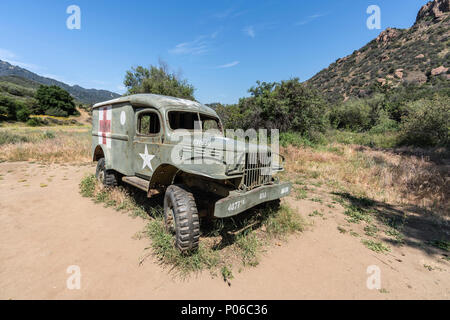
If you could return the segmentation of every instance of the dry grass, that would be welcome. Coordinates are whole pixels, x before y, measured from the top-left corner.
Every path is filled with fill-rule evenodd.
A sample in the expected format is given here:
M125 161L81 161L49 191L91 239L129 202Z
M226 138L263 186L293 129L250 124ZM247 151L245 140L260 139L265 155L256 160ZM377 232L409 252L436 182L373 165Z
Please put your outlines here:
M157 199L147 199L145 193L132 187L126 186L114 188L106 188L99 184L94 175L88 175L80 183L80 192L82 196L90 198L97 203L114 208L118 211L128 212L131 217L140 217L147 221L147 225L144 231L139 233L139 237L148 236L151 240L151 251L142 258L144 259L153 255L161 265L169 267L175 274L185 277L194 272L208 270L215 275L220 271L224 280L229 281L232 277L233 267L256 266L267 247L272 244L273 240L284 240L290 235L303 231L306 223L300 216L288 207L283 205L278 209L268 206L260 206L253 209L232 219L216 220L211 224L201 219L201 237L198 251L188 255L182 254L175 248L173 235L167 232L164 227L161 198Z
M12 127L0 128L0 135L8 135L14 137L5 143L0 145L0 161L39 161L49 163L64 163L87 162L91 161L91 136L89 127L81 127L40 127L36 128L22 127Z
M320 180L339 191L349 192L353 194L392 204L411 205L417 206L434 211L442 216L449 216L449 201L448 197L450 193L449 177L448 173L450 168L449 162L442 158L439 164L427 158L413 155L397 154L393 152L379 151L369 148L352 145L333 144L322 150L307 148L286 147L282 152L286 155L286 175L292 180L292 173L310 178L316 178Z
M432 151L407 149L386 151L353 145L332 143L324 147L317 148L288 146L281 151L287 158L285 179L294 181L296 176L317 179L339 191L349 192L358 196L365 196L375 200L395 204L419 206L434 211L442 216L449 216L449 202L450 186L449 182L450 162L448 155L445 151L437 150ZM0 135L8 135L4 140L0 139L0 161L37 161L49 163L58 162L62 163L91 162L91 140L90 127L71 126L59 127L40 127L36 128L12 126L0 127Z

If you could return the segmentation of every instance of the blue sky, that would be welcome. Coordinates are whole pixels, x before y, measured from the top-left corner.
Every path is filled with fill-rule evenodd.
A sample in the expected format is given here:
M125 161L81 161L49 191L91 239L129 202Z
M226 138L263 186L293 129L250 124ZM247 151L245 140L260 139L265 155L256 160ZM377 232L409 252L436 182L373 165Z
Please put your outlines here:
M120 93L124 93L123 82L124 74L131 66L157 64L159 59L166 61L175 72L179 72L196 87L195 98L204 103L216 102L235 103L240 98L248 95L247 91L257 81L278 81L295 77L306 80L339 58L349 54L361 47L378 35L381 30L369 30L365 23L369 16L366 12L368 5L378 5L381 10L381 28L393 27L406 28L413 24L418 11L427 0L317 0L313 1L295 0L254 0L232 1L222 0L160 1L76 0L66 1L60 0L46 1L2 0L0 6L0 58L40 74L72 84L77 84L87 88L105 89ZM81 30L69 30L66 26L67 15L66 10L69 5L78 5L81 10Z

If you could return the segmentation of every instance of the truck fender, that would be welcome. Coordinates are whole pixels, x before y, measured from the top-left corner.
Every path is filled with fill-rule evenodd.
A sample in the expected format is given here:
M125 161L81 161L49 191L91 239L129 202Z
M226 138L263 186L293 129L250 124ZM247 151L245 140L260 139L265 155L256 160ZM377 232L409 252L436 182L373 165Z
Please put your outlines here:
M109 160L109 153L104 150L103 146L99 145L97 145L93 153L93 162L95 162L99 160L101 158L105 158L105 165L107 168L111 165Z

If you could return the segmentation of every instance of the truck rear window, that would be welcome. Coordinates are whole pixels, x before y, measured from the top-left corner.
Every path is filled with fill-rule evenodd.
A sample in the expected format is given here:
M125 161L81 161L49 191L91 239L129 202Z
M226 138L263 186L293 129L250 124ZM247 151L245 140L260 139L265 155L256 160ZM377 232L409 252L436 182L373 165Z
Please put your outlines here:
M160 131L160 125L159 118L157 114L153 112L148 112L150 113L145 113L140 115L138 121L138 130L139 134L144 135L151 135L158 134Z

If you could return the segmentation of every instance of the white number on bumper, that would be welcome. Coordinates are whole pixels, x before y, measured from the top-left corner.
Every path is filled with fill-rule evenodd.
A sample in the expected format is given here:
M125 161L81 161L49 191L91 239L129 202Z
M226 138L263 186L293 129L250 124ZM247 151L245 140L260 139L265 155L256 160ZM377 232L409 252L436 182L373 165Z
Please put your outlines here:
M238 209L245 204L245 199L244 199L231 203L228 207L228 211L234 211Z

